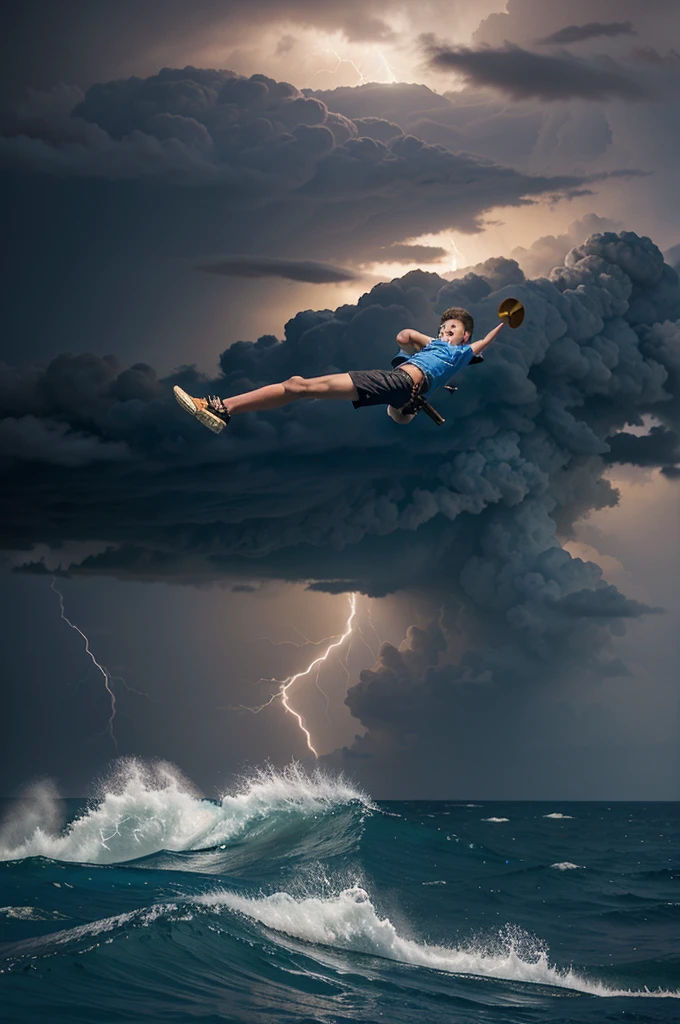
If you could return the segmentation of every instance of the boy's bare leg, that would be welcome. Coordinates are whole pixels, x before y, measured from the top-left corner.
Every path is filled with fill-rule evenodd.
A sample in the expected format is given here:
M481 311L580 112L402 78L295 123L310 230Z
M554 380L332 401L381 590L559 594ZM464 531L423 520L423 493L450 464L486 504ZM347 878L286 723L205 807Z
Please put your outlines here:
M292 377L281 383L269 385L235 396L223 399L230 416L240 413L275 409L303 398L358 400L358 393L348 373L339 373L313 378ZM207 404L204 398L192 398L198 407L203 407Z

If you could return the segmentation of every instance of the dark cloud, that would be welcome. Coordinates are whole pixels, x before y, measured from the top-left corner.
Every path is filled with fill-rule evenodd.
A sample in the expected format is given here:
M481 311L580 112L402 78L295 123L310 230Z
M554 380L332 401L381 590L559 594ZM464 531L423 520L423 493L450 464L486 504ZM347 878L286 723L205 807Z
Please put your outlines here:
M453 282L420 271L377 286L354 305L300 313L287 323L283 342L271 336L234 345L221 356L221 377L201 380L189 367L160 382L146 366L127 369L109 358L61 356L44 369L6 368L0 378L0 412L6 420L46 426L28 452L16 446L2 493L3 547L17 550L87 541L109 542L109 549L69 568L74 575L101 575L123 579L234 583L250 578L306 581L318 590L339 594L349 588L377 596L403 589L426 596L447 646L438 663L415 674L432 688L413 692L408 673L388 714L373 683L348 698L354 715L373 729L381 714L401 715L398 732L457 708L450 686L518 688L568 678L597 680L615 670L609 641L650 608L620 595L594 563L573 557L560 546L575 520L618 499L604 475L614 455L609 439L644 415L654 415L669 431L678 429L680 282L651 241L631 233L593 235L546 278L526 281L514 260L494 259ZM176 380L195 393L231 394L294 374L308 375L389 364L396 332L409 324L433 332L444 307L463 304L473 311L480 333L493 323L498 302L509 294L518 295L528 310L522 330L503 335L480 367L465 371L457 396L435 396L448 421L440 430L421 417L407 429L394 426L382 408L355 412L347 403L301 402L278 411L234 417L227 432L216 439L176 407L169 390ZM52 423L79 448L71 461L53 458ZM126 457L106 461L106 452L121 449ZM416 702L423 711L408 720Z
M370 138L376 141L386 143L397 136L405 134L398 124L380 117L360 117L353 120L359 138Z
M676 269L680 266L680 244L678 244L673 246L665 252L664 257L667 263Z
M508 0L504 10L493 12L482 20L473 37L475 43L494 47L503 45L507 41L521 44L528 44L539 38L555 34L564 28L565 18L565 7L558 4L547 4L542 0ZM578 27L594 22L605 25L631 22L646 39L664 42L672 38L678 23L678 8L664 0L648 0L644 7L644 18L640 19L641 9L639 0L571 0L568 9L568 15L572 26Z
M341 5L324 5L312 0L293 0L274 4L269 0L197 0L189 6L181 0L121 0L113 6L104 0L75 0L58 6L48 0L25 0L6 9L0 43L0 95L18 96L27 88L45 89L60 82L73 83L85 88L96 81L125 77L131 73L148 74L163 66L192 58L221 39L225 53L242 43L251 47L263 28L274 29L281 25L283 46L292 37L285 30L294 25L341 33L349 41L386 42L395 36L384 15L384 6L361 0L347 0Z
M653 67L664 67L675 70L680 62L680 53L673 49L670 49L663 53L661 53L652 47L637 47L632 52L631 56L635 60Z
M151 182L219 189L220 209L234 216L237 210L261 208L285 201L292 203L308 235L315 201L335 204L339 222L348 219L344 201L361 210L368 199L374 200L373 220L381 213L381 197L391 197L390 216L395 232L403 229L399 213L421 199L437 203L436 215L422 220L422 229L433 227L447 214L446 194L456 196L453 209L461 205L456 182L472 175L478 193L493 183L497 187L489 202L513 202L525 195L576 187L583 179L530 179L467 154L454 154L404 134L399 126L383 118L359 118L356 124L341 112L331 110L320 98L257 74L247 79L228 71L166 69L148 79L132 79L93 86L84 96L66 90L37 98L10 122L0 143L0 159L7 170L113 181ZM470 181L466 180L466 202L479 205L480 198L472 200ZM420 102L434 95L424 88L415 90ZM263 228L271 232L279 223L264 221Z
M542 44L554 44L563 45L585 41L594 38L607 37L609 38L622 35L635 35L631 21L606 23L592 22L582 25L569 25L537 41Z
M518 46L509 44L500 49L485 48L475 49L464 47L450 48L436 42L432 36L420 37L427 51L430 66L441 71L450 70L460 74L469 84L501 90L515 100L538 99L551 102L578 98L592 100L617 98L631 100L651 98L650 87L610 60L584 60L567 55L549 56L533 53Z
M611 619L624 618L633 618L645 614L662 612L660 608L652 608L637 601L627 598L614 587L603 583L598 587L572 592L555 603L555 607L566 615L574 617Z
M415 263L425 264L437 262L447 255L447 251L441 247L437 246L406 244L393 244L392 246L380 248L365 254L365 259L384 262Z
M451 104L449 99L436 93L425 85L398 83L387 85L379 83L367 83L356 87L341 87L330 90L302 89L304 95L314 97L353 121L364 134L371 132L370 138L378 132L396 134L393 130L397 124L403 126L415 114L421 115L424 111L437 110L449 111Z
M577 194L590 183L589 175L530 175L494 161L397 133L388 117L373 120L370 134L317 97L257 74L248 79L224 70L168 68L148 79L134 78L93 86L85 95L67 89L36 98L13 117L0 141L0 162L3 166L2 215L13 242L13 257L7 269L4 344L13 360L20 344L23 355L91 347L96 336L101 351L139 352L149 359L159 332L177 335L165 369L178 359L181 317L192 330L187 310L208 293L198 274L187 281L187 263L206 262L210 255L260 257L273 250L278 258L346 266L381 247L446 228L479 231L486 211L499 206L518 206L544 195L559 197ZM241 315L255 289L240 291L230 305ZM162 308L165 323L149 315L154 302ZM40 280L41 302L35 302L35 281ZM420 101L431 95L427 89L418 91Z
M511 251L511 257L516 260L528 277L548 275L553 267L561 264L570 250L579 243L582 238L592 233L618 230L621 226L608 219L594 214L589 214L571 224L563 234L541 236L528 247L517 247Z
M582 691L627 671L611 642L653 608L618 591L596 563L572 556L561 544L582 516L617 503L617 495L605 475L627 424L652 415L668 433L680 428L680 281L651 241L629 232L603 232L573 249L548 278L527 281L515 261L494 258L454 282L419 271L374 288L354 305L301 312L286 324L285 337L238 343L222 353L219 376L206 381L188 367L159 382L148 365L127 369L111 358L62 356L44 368L6 367L0 377L0 420L46 426L28 453L17 446L1 492L2 547L25 552L28 571L37 572L34 546L108 541L108 549L67 567L72 575L241 586L246 579L304 581L315 590L340 594L350 589L378 596L404 590L423 611L419 630L411 629L401 650L383 646L380 662L349 690L346 704L369 732L334 760L396 770L405 749L414 776L435 772L437 757L453 771L459 758L480 756L470 749L469 721L485 719L485 738L505 749L508 721L514 724L513 750L531 742L531 727L546 727L556 749L575 741L583 723L565 724L559 693L576 680ZM457 396L433 396L448 420L440 430L420 417L408 428L395 427L382 408L355 411L346 403L303 402L269 413L236 417L218 439L179 411L169 391L176 380L193 392L230 394L296 373L307 375L388 364L397 330L410 325L433 332L442 309L455 304L471 308L480 333L493 323L498 302L511 293L524 301L528 315L520 331L504 333L480 366L464 371ZM71 461L53 458L52 424L81 447ZM108 446L124 446L125 458L106 461ZM651 444L669 440L659 429ZM526 723L518 708L533 708Z
M111 442L73 429L66 423L24 415L19 418L6 417L0 423L0 460L23 463L33 461L69 467L87 465L93 462L105 462L125 460L131 455L125 442Z
M358 280L358 275L350 270L311 260L296 260L277 257L234 255L213 262L199 265L194 268L204 272L233 277L259 278L274 277L317 284Z
M647 435L637 435L623 431L607 440L611 451L605 457L607 461L623 464L625 463L642 466L668 467L673 468L674 464L680 462L680 434L661 426L653 426Z
M428 778L428 797L444 798L451 778L466 779L467 791L478 797L501 793L508 799L526 790L546 799L568 772L572 782L581 759L591 760L590 746L598 750L605 767L610 753L602 750L607 716L589 695L579 700L572 687L569 704L565 699L564 680L576 671L590 695L594 679L624 677L629 673L617 658L604 657L594 671L575 658L566 638L573 635L574 620L564 611L554 614L567 627L561 641L554 637L553 658L549 663L523 658L517 648L490 644L483 650L468 651L452 659L451 648L456 646L459 623L442 619L423 628L411 626L398 648L384 642L375 665L361 672L359 682L350 688L345 702L367 732L326 759L331 765L360 773L363 783L391 796L404 792L415 799L423 795L422 777ZM537 763L548 778L545 788L536 777Z
M290 52L290 50L294 48L296 42L295 37L289 34L285 34L280 39L276 47L276 54L281 55Z
M502 98L495 98L487 91L471 88L440 95L421 85L392 85L369 84L354 89L340 88L330 91L305 91L351 119L361 133L366 131L365 122L381 122L385 133L392 131L391 125L398 121L404 132L412 134L433 145L443 145L454 151L474 152L487 158L527 169L532 165L543 170L549 165L563 170L567 167L590 165L608 149L613 138L606 114L589 103L585 109L563 109L556 120L546 104L528 102L509 108Z

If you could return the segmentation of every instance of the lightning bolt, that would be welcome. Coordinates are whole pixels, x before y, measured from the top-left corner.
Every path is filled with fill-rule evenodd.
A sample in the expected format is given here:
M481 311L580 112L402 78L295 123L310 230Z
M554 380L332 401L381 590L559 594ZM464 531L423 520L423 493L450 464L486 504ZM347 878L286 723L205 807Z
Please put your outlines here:
M339 54L332 47L328 46L325 51L332 54L336 58L337 63L334 69L320 69L312 75L307 84L308 87L316 77L324 72L333 75L337 74L342 64L349 64L354 70L358 77L358 84L362 85L367 83L367 80L358 66L351 59L341 58Z
M64 599L63 595L56 586L56 582L53 576L51 583L51 589L59 596L61 618L83 639L86 653L104 679L104 685L110 701L110 713L107 725L107 730L113 742L117 754L118 752L118 745L114 730L114 723L116 712L116 696L110 685L111 679L107 669L99 663L90 649L88 637L72 622L68 618L65 613Z
M382 645L382 641L373 623L371 615L371 605L369 601L367 609L367 620L369 625L376 637L378 644L379 650Z
M451 268L454 272L458 270L459 263L459 259L463 259L463 257L453 238L450 238L449 241L450 247L453 253L451 260L452 267Z
M378 56L386 72L390 77L390 84L398 83L398 79L394 71L388 62L382 51L378 51Z
M272 680L279 683L279 688L268 701L256 708L241 707L254 713L259 713L278 699L280 699L285 711L296 719L299 727L305 737L307 746L311 753L318 759L319 755L312 742L311 735L304 722L303 715L290 705L289 694L291 689L297 681L310 675L314 669L318 667L327 660L331 652L341 647L353 632L357 606L357 595L354 593L349 596L349 614L344 632L327 647L324 653L313 660L306 669L283 680Z

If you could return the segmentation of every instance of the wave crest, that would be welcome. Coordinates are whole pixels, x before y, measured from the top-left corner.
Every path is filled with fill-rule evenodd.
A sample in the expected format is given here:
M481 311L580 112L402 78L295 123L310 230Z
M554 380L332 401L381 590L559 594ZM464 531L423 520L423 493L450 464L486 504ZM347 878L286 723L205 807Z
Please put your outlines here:
M36 824L35 816L28 817L20 840L21 822L14 820L0 831L0 861L42 856L63 861L104 864L118 863L147 856L165 850L176 852L205 849L226 844L243 835L252 822L282 815L311 816L355 803L367 809L374 808L368 797L344 779L321 771L307 772L294 763L279 771L272 768L260 769L241 780L234 793L224 795L216 802L202 798L190 782L172 765L166 762L148 763L135 758L117 762L113 772L100 786L100 796L61 832L54 832L49 823Z
M273 930L304 941L446 972L563 988L603 997L626 996L680 998L680 992L613 989L596 980L590 980L575 973L572 969L562 970L550 963L547 945L517 926L506 925L492 938L479 938L463 948L449 948L420 942L401 936L388 917L379 917L366 890L356 885L330 897L310 896L297 898L284 891L261 897L249 897L226 891L209 894L198 898L197 903L215 908L225 907Z

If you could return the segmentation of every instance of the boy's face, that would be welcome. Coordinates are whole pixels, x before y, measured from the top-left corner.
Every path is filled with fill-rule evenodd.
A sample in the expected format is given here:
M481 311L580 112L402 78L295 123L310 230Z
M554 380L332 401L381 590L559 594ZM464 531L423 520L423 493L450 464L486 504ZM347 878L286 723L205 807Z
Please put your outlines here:
M469 334L460 320L456 319L450 319L443 322L440 328L439 334L439 338L446 341L450 344L455 345L465 344L469 339Z

